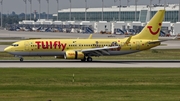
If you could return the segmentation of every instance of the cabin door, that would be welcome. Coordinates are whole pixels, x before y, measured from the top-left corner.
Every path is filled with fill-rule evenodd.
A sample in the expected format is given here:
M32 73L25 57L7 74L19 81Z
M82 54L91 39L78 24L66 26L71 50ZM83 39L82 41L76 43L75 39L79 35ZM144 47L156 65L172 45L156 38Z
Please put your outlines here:
M24 44L24 51L27 52L28 56L29 54L30 50L29 52L30 46L29 42L25 41Z

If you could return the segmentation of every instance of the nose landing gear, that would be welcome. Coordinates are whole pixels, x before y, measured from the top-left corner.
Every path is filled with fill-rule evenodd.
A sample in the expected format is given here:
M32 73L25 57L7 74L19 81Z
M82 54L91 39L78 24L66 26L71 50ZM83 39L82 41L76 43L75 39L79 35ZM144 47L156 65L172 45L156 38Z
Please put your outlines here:
M24 60L22 56L19 56L15 55L16 58L17 56L20 60L20 62L23 62Z

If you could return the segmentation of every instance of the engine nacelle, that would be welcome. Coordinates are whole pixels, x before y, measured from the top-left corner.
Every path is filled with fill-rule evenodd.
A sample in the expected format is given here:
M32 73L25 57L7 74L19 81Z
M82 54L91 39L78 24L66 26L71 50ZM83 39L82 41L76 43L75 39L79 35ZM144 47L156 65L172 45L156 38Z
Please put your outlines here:
M55 59L64 59L64 57L62 56L55 56Z
M64 56L65 59L84 59L84 53L75 51L67 51Z

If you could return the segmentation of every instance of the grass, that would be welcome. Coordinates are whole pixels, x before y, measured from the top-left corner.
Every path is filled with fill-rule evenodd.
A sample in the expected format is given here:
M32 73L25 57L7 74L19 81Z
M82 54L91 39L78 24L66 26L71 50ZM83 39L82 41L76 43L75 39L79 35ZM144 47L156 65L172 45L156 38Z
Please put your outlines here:
M171 50L166 49L168 50L164 49L166 50L160 49L152 49L154 50L149 50L143 51L136 53L126 55L114 56L105 56L97 57L93 57L94 60L111 60L109 59L114 60L180 60L180 49L169 49ZM0 52L0 60L15 60L19 59L15 57L14 56L9 54L5 52ZM25 60L54 60L56 59L52 56L53 57L24 57Z
M79 69L75 68L63 69L37 69L39 68L33 69L11 69L13 68L3 69L1 67L0 71L1 75L0 80L0 97L1 101L46 101L51 99L53 101L180 101L180 77L179 68L173 68L169 69L165 68L158 69L152 68L129 68L109 69L105 68L99 69ZM74 82L72 82L73 75L75 73Z

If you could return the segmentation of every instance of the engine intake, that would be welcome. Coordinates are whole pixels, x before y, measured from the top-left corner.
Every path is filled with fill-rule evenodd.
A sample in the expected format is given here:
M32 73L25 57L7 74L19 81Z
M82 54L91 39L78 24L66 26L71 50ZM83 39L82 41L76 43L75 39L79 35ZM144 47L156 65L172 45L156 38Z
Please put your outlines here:
M84 59L84 53L75 51L67 51L64 56L65 59Z

